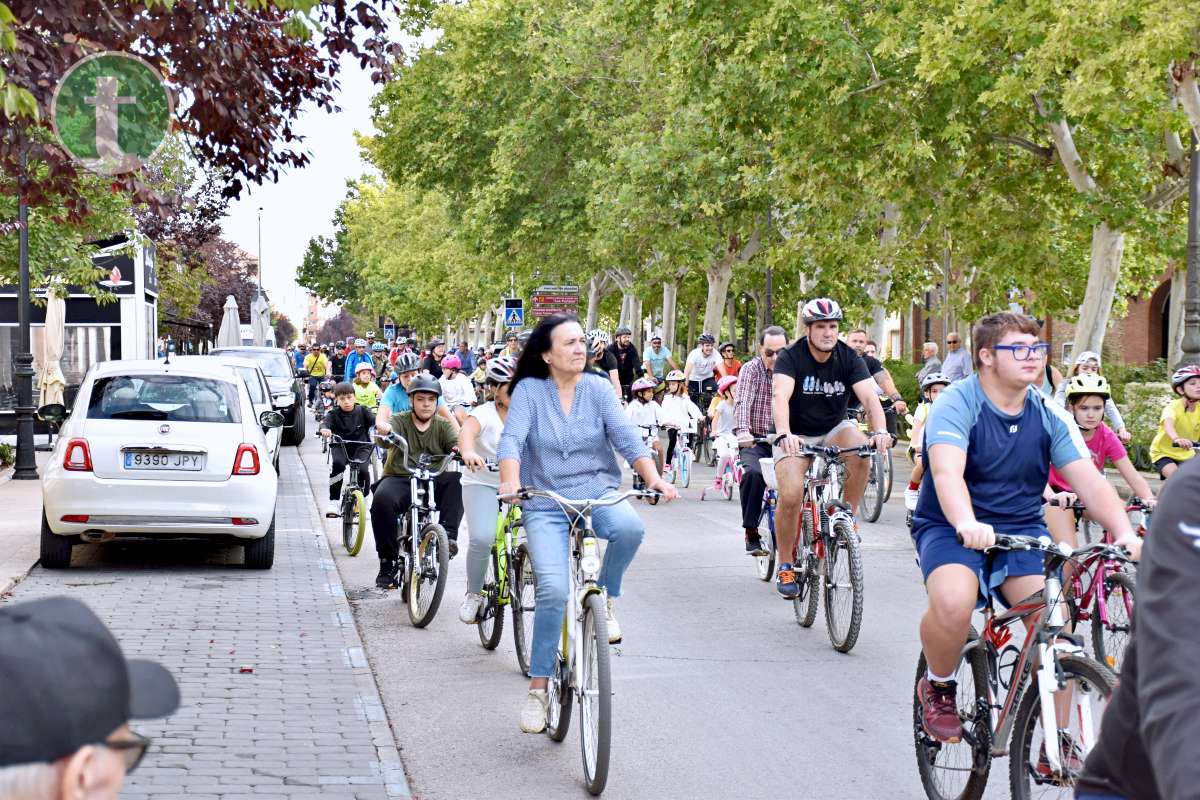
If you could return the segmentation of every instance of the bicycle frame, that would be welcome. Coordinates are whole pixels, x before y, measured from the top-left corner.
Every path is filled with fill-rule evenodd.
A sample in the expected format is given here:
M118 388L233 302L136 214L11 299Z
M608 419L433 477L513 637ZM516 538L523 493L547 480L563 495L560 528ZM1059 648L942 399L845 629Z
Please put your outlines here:
M520 522L521 518L520 507L514 503L510 503L502 514L498 515L497 519L495 545L496 559L497 602L501 607L511 604L511 595L508 583L508 555L515 547L513 532Z
M849 507L842 498L843 486L847 467L840 457L843 452L856 453L861 448L826 448L805 446L801 448L800 456L811 459L805 478L804 504L800 514L810 516L813 535L814 553L818 559L823 559L825 540L834 521L844 521L853 526L854 519ZM824 512L829 524L822 525L821 516ZM797 537L797 550L801 545L801 538Z
M425 523L438 523L439 517L435 495L435 478L444 473L454 460L457 453L452 453L441 456L431 456L427 454L420 454L416 463L411 462L408 444L402 437L396 436L391 442L402 450L402 459L410 472L410 507L405 518L408 523L408 546L400 551L401 560L405 562L403 575L407 576L411 566L407 559L417 558L421 531ZM432 462L437 459L441 459L441 465L436 469L431 468Z

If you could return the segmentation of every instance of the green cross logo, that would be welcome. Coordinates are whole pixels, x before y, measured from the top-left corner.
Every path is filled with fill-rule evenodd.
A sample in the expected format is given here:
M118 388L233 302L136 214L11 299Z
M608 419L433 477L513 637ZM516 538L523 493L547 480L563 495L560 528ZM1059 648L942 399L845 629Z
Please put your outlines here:
M74 159L91 171L106 175L114 175L134 171L153 155L168 135L173 107L171 95L156 70L140 58L120 52L104 52L89 56L71 67L57 87L52 101L51 120L60 143Z

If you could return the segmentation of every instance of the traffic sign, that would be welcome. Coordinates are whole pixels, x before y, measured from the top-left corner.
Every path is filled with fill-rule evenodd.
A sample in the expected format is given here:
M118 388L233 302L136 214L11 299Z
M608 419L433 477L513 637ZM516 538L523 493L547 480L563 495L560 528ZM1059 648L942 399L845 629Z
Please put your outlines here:
M385 340L394 340L396 333L394 325L386 325L383 327Z
M531 313L535 318L540 319L559 313L577 313L579 298L578 285L542 285L535 289L531 298Z
M523 300L520 298L505 298L504 324L506 328L514 329L524 327L524 315Z

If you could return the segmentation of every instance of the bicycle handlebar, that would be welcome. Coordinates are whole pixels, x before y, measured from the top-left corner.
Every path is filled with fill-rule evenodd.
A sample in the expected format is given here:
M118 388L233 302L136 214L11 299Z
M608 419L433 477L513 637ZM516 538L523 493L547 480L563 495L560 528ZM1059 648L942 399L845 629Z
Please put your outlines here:
M1126 503L1125 512L1138 511L1152 511L1153 507L1148 502L1141 498L1137 497L1133 497ZM1064 505L1056 499L1049 499L1046 504L1053 507L1069 509L1075 511L1084 511L1088 508L1082 501L1076 500L1069 504Z
M632 497L660 497L661 493L650 490L631 490L602 499L575 499L567 498L555 492L531 487L521 487L513 494L500 496L501 500L509 501L537 497L551 499L561 506L566 506L579 515L585 510L615 505Z
M430 478L436 477L444 473L451 463L462 460L457 448L448 454L435 455L421 454L430 459L441 459L441 464L435 471L427 464L413 463L410 458L410 452L408 443L406 439L393 431L386 435L376 435L376 440L386 442L390 445L399 448L402 452L402 460L407 468L414 473L419 472L427 473Z
M1072 550L1068 545L1056 543L1048 536L1038 537L995 533L995 544L985 550L1023 551L1034 550L1052 554L1061 558L1074 560L1092 553L1102 553L1109 557L1124 561L1132 561L1128 551L1124 548L1100 542L1091 544ZM962 536L956 532L956 537L959 543L963 542Z

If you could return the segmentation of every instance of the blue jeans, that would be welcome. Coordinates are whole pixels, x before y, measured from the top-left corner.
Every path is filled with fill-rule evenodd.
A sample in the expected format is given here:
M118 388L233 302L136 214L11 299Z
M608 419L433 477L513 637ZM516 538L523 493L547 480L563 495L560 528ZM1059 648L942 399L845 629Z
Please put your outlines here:
M568 519L562 510L526 511L522 517L537 583L530 677L549 677L555 670L557 654L569 592L569 574ZM594 509L593 526L598 537L608 541L598 581L611 598L620 596L622 577L637 552L644 535L644 523L627 500L613 506Z

